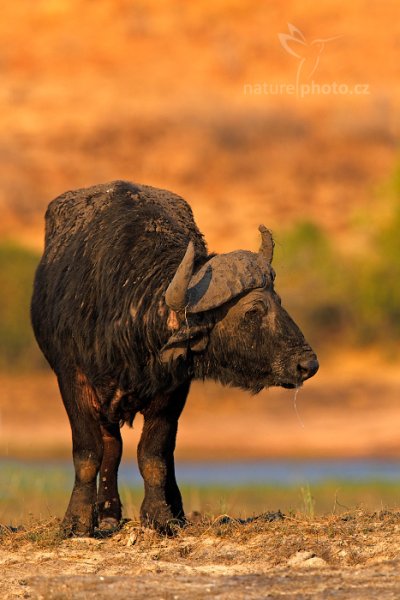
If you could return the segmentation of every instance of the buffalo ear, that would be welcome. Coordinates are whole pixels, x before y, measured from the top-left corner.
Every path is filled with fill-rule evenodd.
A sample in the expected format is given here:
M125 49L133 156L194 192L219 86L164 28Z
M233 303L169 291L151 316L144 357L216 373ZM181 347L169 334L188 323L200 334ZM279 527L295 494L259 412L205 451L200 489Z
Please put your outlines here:
M187 348L180 346L170 346L169 347L167 343L162 349L160 354L160 358L162 363L171 363L177 361L181 357L186 358L187 354Z
M190 341L189 345L192 352L201 352L205 350L208 344L209 338L208 333L204 333L204 335L202 335Z
M201 326L184 327L170 337L167 343L163 347L160 352L160 358L162 363L167 363L172 362L180 358L186 359L189 349L193 352L200 352L206 349L209 340L208 329L205 325L199 325Z

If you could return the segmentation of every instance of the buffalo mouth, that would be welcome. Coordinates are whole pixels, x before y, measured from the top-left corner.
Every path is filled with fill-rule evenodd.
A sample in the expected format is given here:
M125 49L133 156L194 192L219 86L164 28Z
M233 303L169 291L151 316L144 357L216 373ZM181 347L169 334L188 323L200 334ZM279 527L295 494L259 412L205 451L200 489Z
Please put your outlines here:
M294 389L300 386L297 384L285 382L286 383L281 383L280 386L286 389Z
M276 380L276 378L273 382L269 381L268 383L264 384L266 388L267 387L280 387L286 389L294 389L298 388L302 386L302 382L300 381L290 381L289 379L285 380Z

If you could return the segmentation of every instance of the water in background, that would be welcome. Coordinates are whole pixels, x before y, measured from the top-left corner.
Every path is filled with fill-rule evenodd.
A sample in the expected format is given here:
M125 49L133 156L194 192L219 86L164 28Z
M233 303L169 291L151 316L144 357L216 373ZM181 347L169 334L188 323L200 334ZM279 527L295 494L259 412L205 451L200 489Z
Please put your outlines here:
M243 461L204 463L181 462L176 466L177 478L182 482L195 485L204 485L217 484L230 486L255 484L264 485L268 484L291 485L305 483L321 483L328 480L359 482L375 480L390 481L400 481L400 461L356 460L328 460L296 461L280 460L264 461Z
M218 461L212 462L190 461L179 461L176 465L176 473L179 484L197 486L224 486L228 487L252 485L272 485L289 486L306 483L315 484L331 481L338 481L358 483L370 481L400 482L400 461L369 459L339 460L288 460ZM32 474L36 472L41 481L48 475L52 481L57 473L68 486L73 482L73 470L72 461L20 461L3 458L0 462L0 483L3 487L10 478L24 479L24 472L28 480L32 481ZM137 487L143 484L135 461L122 462L119 473L119 480L122 485Z

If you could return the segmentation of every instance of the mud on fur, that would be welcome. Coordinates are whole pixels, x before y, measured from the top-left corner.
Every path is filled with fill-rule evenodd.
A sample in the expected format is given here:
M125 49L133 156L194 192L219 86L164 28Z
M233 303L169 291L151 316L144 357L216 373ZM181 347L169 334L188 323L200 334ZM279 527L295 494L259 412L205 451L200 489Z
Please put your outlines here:
M138 448L138 461L146 492L141 508L141 522L166 533L185 521L181 495L175 479L174 452L178 421L193 379L211 379L255 393L269 386L298 387L318 370L317 358L298 327L284 309L274 288L275 274L271 266L274 245L272 235L264 226L260 226L261 244L259 252L239 250L224 254L209 254L204 240L194 221L190 207L182 198L168 191L122 181L117 181L65 193L50 203L46 215L45 250L36 273L31 310L33 328L40 347L56 375L72 429L75 484L63 523L64 535L92 535L96 526L104 530L116 529L121 519L121 504L118 491L117 474L122 452L121 423L132 424L137 411L144 415L143 433Z

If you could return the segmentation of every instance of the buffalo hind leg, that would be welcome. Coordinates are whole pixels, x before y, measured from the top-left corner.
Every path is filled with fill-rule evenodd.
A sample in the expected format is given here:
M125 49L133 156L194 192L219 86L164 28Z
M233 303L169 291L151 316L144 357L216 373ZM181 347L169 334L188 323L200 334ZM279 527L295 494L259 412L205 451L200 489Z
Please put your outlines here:
M121 518L121 503L118 491L117 475L122 453L122 439L119 424L111 423L101 423L101 431L104 451L100 469L100 473L98 493L97 499L99 528L104 531L111 531L119 526Z
M155 397L142 412L144 419L143 431L138 448L138 462L140 471L144 480L145 494L140 513L142 525L151 526L162 532L170 533L172 524L184 524L184 514L181 495L175 479L174 454L178 420L185 403L189 388L189 384L182 386L172 394Z
M69 418L72 431L73 451L73 459L75 470L75 480L71 498L62 525L64 536L92 536L97 519L95 510L97 498L96 482L103 455L103 445L97 409L97 397L93 389L84 375L77 370L71 375L62 373L58 378L59 385L64 404Z

